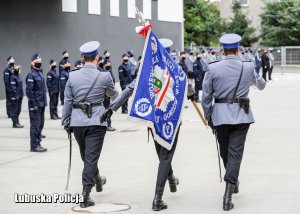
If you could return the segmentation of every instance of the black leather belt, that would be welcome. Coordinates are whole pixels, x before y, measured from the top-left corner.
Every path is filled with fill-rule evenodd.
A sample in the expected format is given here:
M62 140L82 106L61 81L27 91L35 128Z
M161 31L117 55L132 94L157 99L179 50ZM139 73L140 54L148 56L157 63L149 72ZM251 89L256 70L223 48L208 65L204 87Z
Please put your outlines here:
M76 109L82 109L84 104L75 103L74 105L73 103L73 108ZM101 102L97 103L91 103L90 106L93 107L99 106L103 106L103 103Z
M215 103L227 103L231 104L235 103L239 103L238 100L238 98L215 98Z

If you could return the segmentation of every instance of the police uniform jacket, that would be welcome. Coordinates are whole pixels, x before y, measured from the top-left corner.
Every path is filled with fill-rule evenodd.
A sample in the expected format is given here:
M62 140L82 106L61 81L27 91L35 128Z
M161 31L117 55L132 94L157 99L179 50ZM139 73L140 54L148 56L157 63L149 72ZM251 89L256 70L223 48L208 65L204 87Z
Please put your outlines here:
M69 78L69 72L65 70L62 70L60 77L59 88L60 86L60 91L63 91L61 92L65 91L66 84Z
M59 76L56 71L57 70L50 70L47 74L47 86L49 94L59 93Z
M268 53L268 57L270 62L270 67L274 67L275 63L275 61L274 57L272 53Z
M22 98L23 98L23 85L21 76L17 74L13 74L11 77L10 81L11 87L11 98L12 100L16 100Z
M193 56L189 55L186 59L185 64L186 62L187 69L189 72L193 72L193 63L195 62L195 58Z
M193 65L193 70L194 76L197 81L200 81L202 78L204 73L205 73L202 66L201 59L197 60L196 59Z
M202 68L205 73L208 69L208 66L204 57L204 55L203 55L200 60L202 67Z
M4 83L7 95L10 95L11 90L10 79L12 75L12 68L9 66L5 68L3 75Z
M60 73L64 70L64 66L68 61L68 59L63 58L59 63L59 74L62 74Z
M185 60L180 60L178 64L180 67L181 65L182 70L187 74L188 74L188 70L186 65Z
M237 91L236 96L239 97L248 97L250 85L256 85L260 90L264 89L266 83L263 78L259 76L255 73L253 63L251 62L242 62L239 56L227 56L224 60L219 62L213 63L209 65L209 70L210 71L206 72L203 84L202 105L206 119L207 118L211 117L214 126L218 126L224 124L231 124L254 123L254 118L250 107L248 114L244 112L243 107L242 109L238 103L229 104L227 103L213 103L214 98L232 98L233 94L238 82L243 64L243 73L240 84Z
M28 74L26 80L26 94L28 98L28 103L29 109L35 107L35 106L39 107L43 107L47 106L46 87L44 77L43 78L43 73L39 70L32 67L30 72Z
M118 70L119 72L119 78L121 87L126 87L126 85L130 84L132 82L131 67L127 62L127 64L123 63L119 66Z
M105 95L114 98L118 95L118 91L115 87L111 76L109 72L99 72L95 65L85 64L81 69L70 73L70 75L66 85L65 91L64 108L63 106L62 122L65 127L69 122L66 118L71 115L71 119L70 124L72 127L93 126L107 126L107 123L100 123L100 118L105 110L104 105L92 107L92 117L90 118L80 109L73 108L73 103L78 103L83 99L95 80L99 74L100 75L95 84L93 88L87 97L85 102L96 103L103 103Z

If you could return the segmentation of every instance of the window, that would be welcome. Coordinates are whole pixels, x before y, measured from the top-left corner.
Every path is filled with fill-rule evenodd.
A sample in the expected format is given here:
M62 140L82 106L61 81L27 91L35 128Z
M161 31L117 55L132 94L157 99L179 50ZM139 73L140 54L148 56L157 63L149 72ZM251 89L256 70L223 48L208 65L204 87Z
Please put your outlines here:
M152 12L151 8L152 10L152 5L151 0L143 0L143 14L145 19L151 19L152 17Z
M183 21L183 0L171 0L173 1L167 0L159 0L158 3L158 20L163 21L175 22L179 22L182 23Z
M136 8L135 0L127 0L127 6L128 18L135 18L135 6Z
M77 0L62 0L62 11L65 12L75 12L76 14L77 10Z
M248 6L249 4L249 0L232 0L232 4L236 3L234 2L238 2L242 5L240 6Z
M88 0L88 10L89 14L100 15L101 13L101 0Z
M119 15L119 11L120 13L119 8L119 0L110 0L110 15L112 16L116 16L118 17Z

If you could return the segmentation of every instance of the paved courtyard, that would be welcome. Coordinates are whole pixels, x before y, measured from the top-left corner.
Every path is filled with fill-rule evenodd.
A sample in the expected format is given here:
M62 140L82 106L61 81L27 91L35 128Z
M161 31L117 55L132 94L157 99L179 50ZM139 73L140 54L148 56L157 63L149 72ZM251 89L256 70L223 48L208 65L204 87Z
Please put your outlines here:
M268 82L265 90L250 89L251 105L257 122L251 126L248 136L240 176L240 193L233 197L235 208L229 213L246 214L293 214L300 213L300 99L300 73L288 73L284 75L275 72L273 81ZM22 194L62 194L67 192L72 194L81 193L81 174L83 165L80 158L77 144L73 138L73 154L71 175L69 191L65 191L69 151L69 144L67 136L59 121L50 120L49 111L47 107L45 127L43 132L47 137L42 142L42 146L47 147L49 152L43 153L35 153L29 152L29 117L27 109L27 100L24 99L20 122L26 127L22 129L12 129L11 119L6 118L4 100L0 100L0 213L28 213L32 214L49 213L75 213L72 208L76 210L76 204L64 203L34 203L30 204L14 202L15 193ZM90 194L100 208L101 204L118 203L131 205L131 210L117 213L135 213L139 214L152 213L151 208L155 185L158 161L152 139L148 144L146 128L138 124L127 121L127 116L117 112L112 117L113 125L118 131L107 133L99 164L101 174L106 176L108 180L101 194L94 191ZM217 157L215 141L211 131L203 126L192 104L188 102L189 108L184 109L183 123L176 152L173 161L174 170L180 181L177 194L172 193L166 188L164 199L168 204L169 209L159 213L182 214L211 214L224 213L222 209L222 200L225 184L219 182ZM86 209L93 213L98 210Z

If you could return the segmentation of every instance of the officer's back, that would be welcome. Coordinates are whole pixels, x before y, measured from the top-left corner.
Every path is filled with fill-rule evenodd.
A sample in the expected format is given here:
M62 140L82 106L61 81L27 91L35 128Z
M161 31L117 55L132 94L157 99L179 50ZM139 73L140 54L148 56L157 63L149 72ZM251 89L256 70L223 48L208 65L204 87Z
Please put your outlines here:
M67 83L65 91L65 103L66 107L64 110L72 108L72 103L78 103L84 98L88 91L91 87L99 74L99 76L93 88L90 92L85 101L92 103L103 103L105 95L110 96L114 96L117 94L117 90L115 89L113 81L111 76L109 72L99 72L95 65L85 64L80 70L76 71L70 73L68 82ZM90 118L80 109L73 109L71 117L71 126L85 126L100 125L100 117L103 113L105 109L103 105L92 107L92 117Z
M243 72L239 86L235 97L248 97L249 89L252 83L256 82L256 77L254 73L254 64L250 61L242 61L239 56L227 56L224 60L210 64L209 67L209 71L206 73L205 80L212 79L213 83L211 86L213 93L214 98L232 98L233 94L238 82L241 72L243 67ZM215 103L215 104L212 110L213 111L212 118L214 125L227 124L250 123L254 123L254 118L251 109L250 109L248 114L245 114L243 109L239 105L238 103L229 104L225 103ZM256 85L259 89L264 88L265 84L264 83ZM204 101L202 104L204 108L209 108Z

